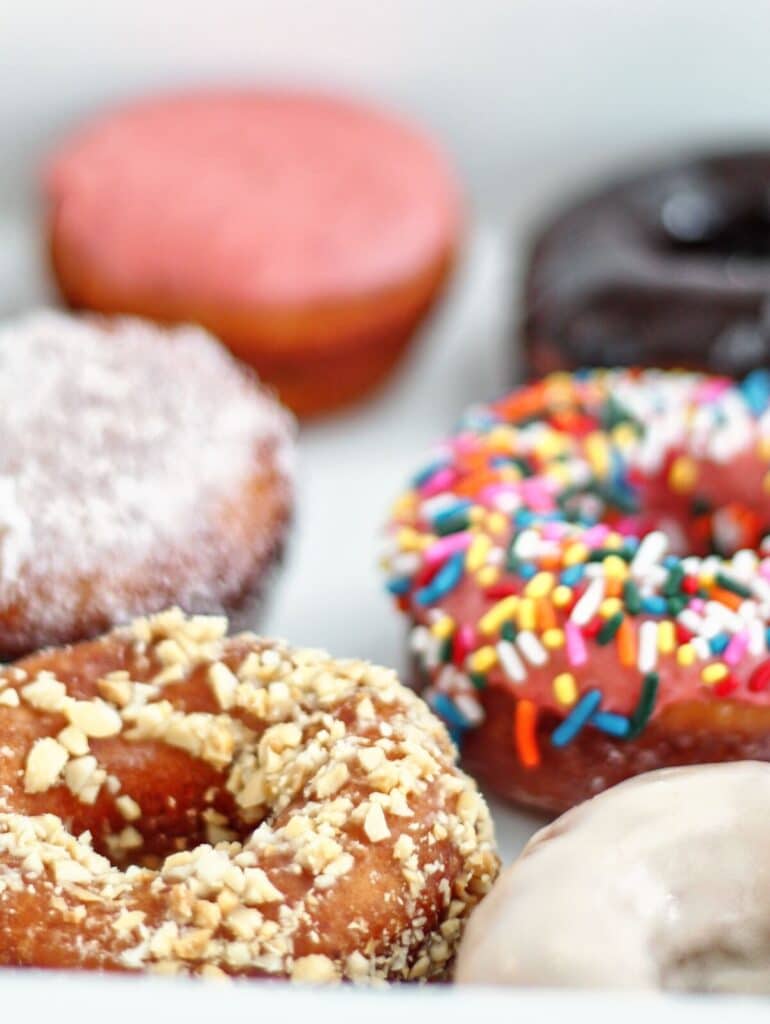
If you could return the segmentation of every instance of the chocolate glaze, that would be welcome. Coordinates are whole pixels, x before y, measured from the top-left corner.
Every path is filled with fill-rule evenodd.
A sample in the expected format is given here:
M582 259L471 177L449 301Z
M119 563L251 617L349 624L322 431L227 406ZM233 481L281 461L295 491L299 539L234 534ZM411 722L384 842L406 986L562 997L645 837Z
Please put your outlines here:
M757 366L770 364L770 150L706 156L658 166L640 175L620 180L564 209L534 240L525 286L521 327L527 372L535 377L558 368L571 369L587 365L641 365L682 366L741 376Z

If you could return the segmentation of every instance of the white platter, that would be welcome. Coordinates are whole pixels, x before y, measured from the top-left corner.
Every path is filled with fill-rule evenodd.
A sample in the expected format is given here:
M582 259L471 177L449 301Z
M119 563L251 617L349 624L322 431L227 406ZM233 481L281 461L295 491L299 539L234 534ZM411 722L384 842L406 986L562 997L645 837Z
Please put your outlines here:
M509 248L500 230L482 226L474 232L447 300L390 386L376 398L347 413L304 427L301 432L296 521L293 540L261 631L307 646L321 646L338 656L356 656L403 668L405 629L384 592L377 564L378 535L390 504L431 443L445 434L466 405L505 391L514 371L509 331L516 276ZM3 1019L54 1019L60 1024L109 1018L111 1024L159 1019L169 1013L186 1022L282 1017L292 1020L351 1021L365 1017L370 1024L431 1013L452 1024L469 1019L525 1020L562 1015L581 1021L646 1021L653 1014L664 1020L708 1022L729 1013L734 1022L751 1022L767 1010L761 1001L609 994L464 990L435 986L423 991L412 987L362 992L346 990L304 991L279 984L221 986L150 978L122 979L22 971L2 974ZM54 300L39 257L38 233L32 218L21 215L0 222L0 313L10 313ZM491 800L503 861L509 862L543 820Z

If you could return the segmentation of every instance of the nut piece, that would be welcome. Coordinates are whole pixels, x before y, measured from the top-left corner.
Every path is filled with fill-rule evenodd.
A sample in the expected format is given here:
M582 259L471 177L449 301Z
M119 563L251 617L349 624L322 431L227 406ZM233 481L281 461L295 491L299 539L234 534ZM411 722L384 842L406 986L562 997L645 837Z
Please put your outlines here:
M292 981L303 983L327 983L339 980L340 974L332 960L324 955L315 954L299 958L294 963L291 977Z
M390 836L390 831L388 827L382 807L379 803L371 803L364 822L364 831L371 842L375 843L384 840Z
M69 758L69 752L53 738L47 737L37 740L34 744L27 758L25 776L25 792L29 794L46 792L56 783Z

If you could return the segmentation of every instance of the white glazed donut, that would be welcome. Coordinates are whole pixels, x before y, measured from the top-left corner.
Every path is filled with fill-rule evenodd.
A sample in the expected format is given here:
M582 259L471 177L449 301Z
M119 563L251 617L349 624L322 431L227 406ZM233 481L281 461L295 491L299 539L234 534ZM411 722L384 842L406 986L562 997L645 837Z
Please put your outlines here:
M486 900L473 913L461 948L455 976L458 982L514 985L770 992L770 764L747 762L659 770L623 783L568 812L533 837L518 861L502 873Z

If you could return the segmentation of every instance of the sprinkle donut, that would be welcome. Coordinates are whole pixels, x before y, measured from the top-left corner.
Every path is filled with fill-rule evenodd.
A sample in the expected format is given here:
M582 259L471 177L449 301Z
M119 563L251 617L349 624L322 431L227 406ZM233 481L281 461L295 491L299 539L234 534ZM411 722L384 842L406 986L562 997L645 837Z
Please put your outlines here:
M451 962L469 910L489 888L497 871L490 817L473 783L455 768L453 747L442 724L392 672L353 660L334 661L322 652L293 649L246 634L228 637L225 618L188 617L173 609L83 644L34 655L0 670L0 964L211 976L255 976L313 981L433 978Z
M440 446L395 505L384 559L390 591L412 624L411 641L418 686L461 744L465 766L506 797L558 812L632 775L663 766L748 758L770 760L770 544L764 539L770 516L770 374L758 370L742 383L687 372L610 370L551 376L491 404L470 409L453 437Z
M518 860L501 874L488 897L472 916L461 945L455 978L460 983L553 987L720 992L770 993L770 874L767 863L770 766L765 763L743 762L659 770L626 782L573 809L534 836Z
M118 623L177 604L192 612L237 614L250 626L286 538L293 500L293 424L290 415L208 334L195 326L166 330L133 318L88 318L42 311L0 325L0 660L10 660L44 646L90 638Z

